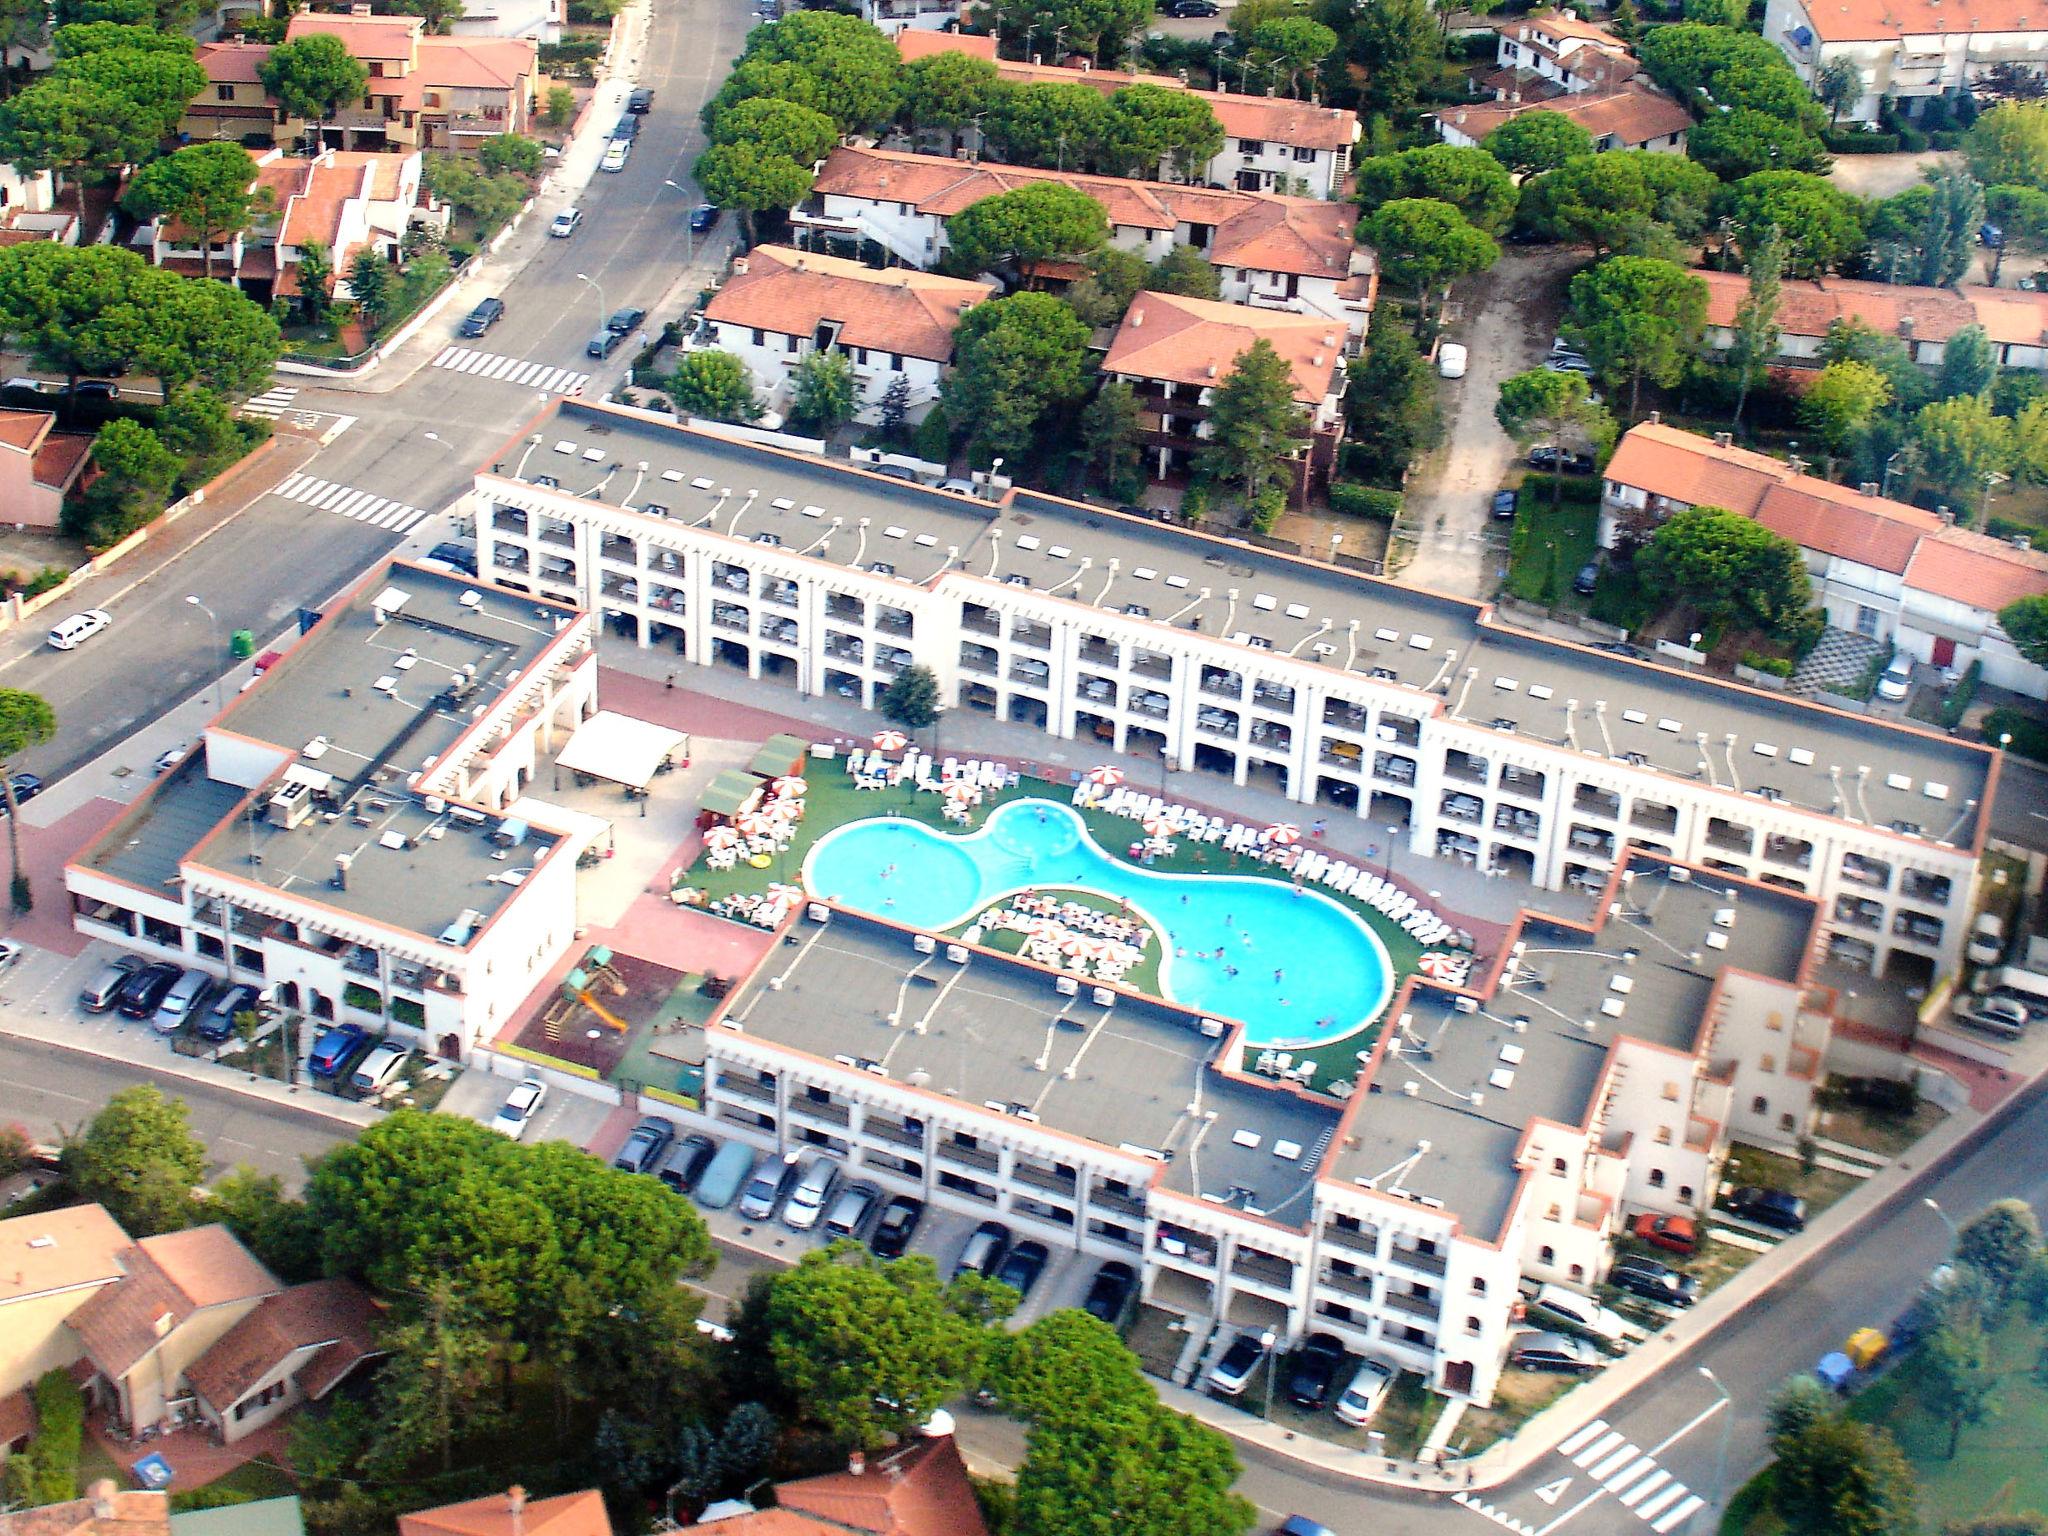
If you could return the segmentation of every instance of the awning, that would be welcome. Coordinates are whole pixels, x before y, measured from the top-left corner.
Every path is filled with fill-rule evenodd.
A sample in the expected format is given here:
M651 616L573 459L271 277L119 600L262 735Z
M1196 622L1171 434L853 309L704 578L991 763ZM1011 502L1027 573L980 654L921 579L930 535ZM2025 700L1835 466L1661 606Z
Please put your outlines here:
M728 817L738 816L761 792L762 787L758 779L751 774L737 769L727 769L720 772L711 780L700 797L701 809L712 814Z
M635 788L646 788L660 765L688 744L686 733L614 712L599 711L581 724L557 757L560 767Z
M808 754L809 744L804 738L788 733L780 733L768 739L757 752L748 767L748 772L757 776L778 777L799 770Z

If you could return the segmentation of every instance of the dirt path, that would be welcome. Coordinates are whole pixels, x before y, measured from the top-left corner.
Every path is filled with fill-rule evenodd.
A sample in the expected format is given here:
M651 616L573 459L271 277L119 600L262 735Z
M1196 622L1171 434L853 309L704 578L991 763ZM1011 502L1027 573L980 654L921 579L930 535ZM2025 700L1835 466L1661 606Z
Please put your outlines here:
M1473 599L1492 596L1506 561L1505 526L1491 523L1488 504L1516 456L1516 446L1497 425L1493 413L1502 380L1534 366L1547 351L1561 303L1563 278L1586 261L1583 251L1556 251L1528 254L1510 251L1492 271L1460 293L1467 315L1445 334L1469 349L1468 373L1462 380L1440 382L1446 431L1443 444L1416 467L1397 532L1398 548L1406 553L1398 578L1406 584Z

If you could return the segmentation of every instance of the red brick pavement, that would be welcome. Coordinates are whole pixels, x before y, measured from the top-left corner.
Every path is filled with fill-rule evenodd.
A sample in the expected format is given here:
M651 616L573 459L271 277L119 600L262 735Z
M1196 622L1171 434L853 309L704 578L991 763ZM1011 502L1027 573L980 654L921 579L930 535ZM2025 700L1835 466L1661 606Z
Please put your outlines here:
M81 953L90 941L72 927L70 908L62 873L64 864L95 839L126 809L119 801L97 797L48 827L37 827L24 820L20 832L23 871L29 876L36 904L31 913L6 920L6 935L41 948L73 957Z

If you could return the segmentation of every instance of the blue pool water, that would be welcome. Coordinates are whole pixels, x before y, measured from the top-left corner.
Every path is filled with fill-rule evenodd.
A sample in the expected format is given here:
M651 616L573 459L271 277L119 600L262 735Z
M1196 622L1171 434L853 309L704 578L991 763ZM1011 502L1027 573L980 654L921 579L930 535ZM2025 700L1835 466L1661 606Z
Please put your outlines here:
M935 930L954 928L1009 893L1027 888L1078 887L1126 901L1168 938L1160 982L1170 1001L1245 1023L1248 1044L1298 1048L1349 1035L1377 1016L1391 994L1391 962L1377 936L1353 913L1320 893L1253 876L1160 874L1111 858L1094 842L1077 812L1056 802L1028 798L1001 806L972 834L946 835L906 819L869 819L839 827L817 842L806 860L803 879L811 892L849 908L914 927Z

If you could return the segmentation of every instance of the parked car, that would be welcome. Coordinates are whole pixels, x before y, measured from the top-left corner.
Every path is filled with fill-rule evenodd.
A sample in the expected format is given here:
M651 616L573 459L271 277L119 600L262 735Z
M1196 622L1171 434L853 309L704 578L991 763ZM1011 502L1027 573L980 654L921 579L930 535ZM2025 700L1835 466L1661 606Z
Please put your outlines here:
M1615 1262L1607 1278L1610 1285L1635 1295L1677 1307L1690 1307L1698 1298L1698 1282L1694 1277L1682 1273L1654 1260L1637 1256L1624 1256Z
M660 1166L658 1176L663 1183L679 1194L687 1194L695 1187L715 1157L719 1146L713 1138L703 1133L691 1133L676 1143Z
M79 1003L86 1013L103 1014L114 1009L124 984L148 963L139 957L124 954L107 963L81 988Z
M869 1248L879 1257L887 1259L899 1257L907 1250L921 1221L924 1207L921 1201L906 1195L892 1196L883 1209L869 1240Z
M1998 996L1975 999L1973 1006L1957 1009L1955 1016L1958 1023L2001 1038L2016 1039L2023 1037L2030 1021L2028 1009L2016 999Z
M881 1199L880 1188L869 1181L850 1181L842 1187L827 1212L823 1224L828 1241L860 1238Z
M632 90L627 101L627 112L635 114L645 114L651 111L655 94L654 89L642 87Z
M638 115L629 111L620 118L615 126L612 136L614 141L625 141L630 143L636 139L641 126Z
M1209 18L1220 15L1220 6L1213 0L1173 0L1166 8L1166 14L1176 19Z
M1112 1260L1104 1263L1098 1270L1082 1303L1082 1310L1113 1327L1118 1323L1138 1283L1138 1277L1132 1266L1121 1261Z
M1516 514L1517 504L1517 493L1512 490L1501 490L1493 493L1490 502L1490 515L1497 520L1512 520Z
M182 968L168 962L153 962L132 973L119 989L116 1005L122 1016L139 1020L152 1016L163 998L182 973Z
M759 1165L740 1196L739 1213L746 1219L760 1221L771 1219L794 1185L802 1166L800 1153L790 1152L777 1159L768 1160Z
M1648 1244L1683 1255L1691 1255L1698 1252L1700 1241L1697 1223L1686 1217L1644 1212L1634 1217L1629 1230L1634 1237Z
M1045 1245L1034 1240L1026 1240L1015 1245L994 1273L993 1278L1014 1288L1021 1299L1028 1296L1049 1261L1049 1253Z
M238 1018L245 1013L262 1013L265 1000L264 992L254 984L242 983L229 986L219 993L193 1025L194 1033L204 1040L216 1043L226 1040L235 1033Z
M2006 935L2004 921L1997 913L1983 912L1978 915L1972 926L1964 957L1974 965L1994 965L2001 959L2005 951Z
M550 224L549 233L552 238L569 238L573 235L584 219L581 209L571 208L558 213Z
M1267 1355L1267 1347L1261 1335L1250 1331L1241 1331L1207 1373L1206 1382L1211 1392L1228 1397L1237 1397L1245 1391L1254 1372Z
M365 1054L350 1077L350 1086L363 1093L377 1093L387 1087L398 1075L411 1052L408 1046L389 1040L379 1042Z
M363 1027L351 1023L332 1026L320 1033L308 1058L308 1070L316 1077L337 1077L369 1037Z
M1274 1529L1270 1536L1337 1536L1330 1528L1305 1516L1289 1515Z
M608 358L618 347L623 339L620 334L607 328L596 331L586 344L586 356L598 358Z
M1344 1344L1330 1333L1311 1334L1293 1357L1286 1385L1288 1398L1300 1407L1320 1409L1327 1399L1346 1354Z
M1000 1222L989 1220L979 1224L964 1245L951 1273L951 1278L956 1278L971 1271L986 1276L993 1275L1007 1255L1012 1240L1010 1230Z
M428 562L439 562L473 578L480 573L475 545L448 540L434 546L427 556Z
M1574 578L1573 585L1574 592L1582 596L1592 596L1597 590L1600 571L1598 562L1588 562L1579 569Z
M822 1218L825 1207L835 1190L840 1176L840 1165L834 1158L820 1154L808 1159L790 1192L782 1214L783 1223L794 1231L810 1231Z
M646 316L646 310L640 307L628 306L616 310L605 322L606 329L622 337L630 334L640 327Z
M110 402L120 398L121 392L119 385L108 379L81 379L71 387L69 392L75 400L91 400L101 402Z
M713 204L699 204L689 215L689 229L696 234L702 234L711 230L719 222L720 210Z
M1596 461L1590 453L1578 450L1565 451L1554 445L1541 445L1531 450L1527 457L1528 467L1541 471L1561 472L1568 474L1591 475L1596 467Z
M152 769L153 776L160 777L174 769L188 751L188 744L182 742L163 751L153 760Z
M1588 1296L1556 1284L1543 1284L1528 1304L1528 1312L1565 1320L1586 1331L1611 1340L1620 1338L1625 1330L1623 1319Z
M1597 1369L1605 1363L1605 1357L1587 1340L1556 1333L1538 1330L1524 1330L1511 1337L1508 1354L1508 1363L1530 1370L1571 1372L1583 1372Z
M1454 343L1443 343L1439 350L1437 363L1439 375L1446 379L1458 379L1465 376L1468 365L1469 355L1466 346Z
M1876 690L1880 698L1894 702L1906 700L1911 690L1913 660L1909 654L1900 652L1895 654L1877 681Z
M660 1158L675 1136L675 1125L664 1117L651 1115L642 1118L632 1129L612 1161L612 1166L621 1171L637 1174L652 1172Z
M1551 355L1543 365L1548 371L1574 374L1591 379L1594 371L1589 361L1585 358L1573 353Z
M44 782L37 774L24 771L12 775L10 781L15 802L21 804L33 799L41 793L45 787ZM0 814L4 814L4 802L0 802Z
M157 1033L165 1035L175 1034L202 1012L211 989L212 979L203 971L192 969L184 972L165 993L151 1019L151 1028Z
M736 1139L725 1143L699 1178L694 1193L697 1203L707 1209L723 1209L729 1206L752 1174L757 1156L753 1148Z
M1806 1208L1803 1200L1783 1190L1744 1186L1737 1189L1726 1198L1726 1206L1733 1213L1757 1224L1792 1233L1803 1231L1806 1218Z
M1342 1421L1357 1427L1369 1425L1382 1406L1396 1378L1395 1371L1378 1360L1366 1359L1360 1365L1335 1405L1335 1414Z
M503 300L497 297L486 297L476 305L462 323L459 333L466 338L480 338L501 319L506 310Z
M0 969L4 969L18 962L23 952L23 947L20 942L12 939L0 939Z
M106 611L93 609L66 618L52 628L48 635L48 644L53 648L65 651L71 650L111 626L111 617Z
M599 169L604 172L615 173L623 171L631 149L631 142L624 137L613 139L608 145L601 159Z
M491 1128L516 1140L522 1139L546 1098L547 1084L538 1077L525 1077L515 1085L504 1104L497 1110L490 1123Z

